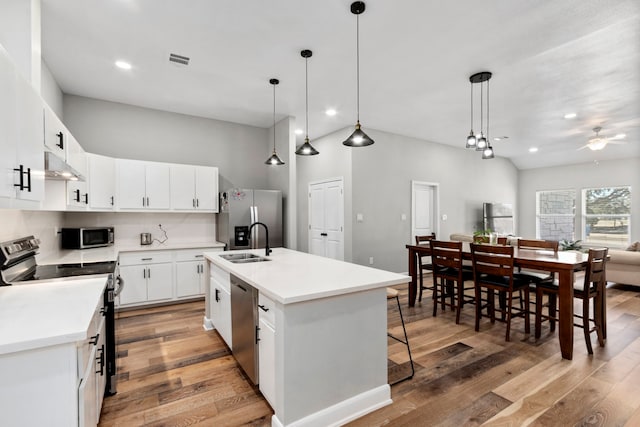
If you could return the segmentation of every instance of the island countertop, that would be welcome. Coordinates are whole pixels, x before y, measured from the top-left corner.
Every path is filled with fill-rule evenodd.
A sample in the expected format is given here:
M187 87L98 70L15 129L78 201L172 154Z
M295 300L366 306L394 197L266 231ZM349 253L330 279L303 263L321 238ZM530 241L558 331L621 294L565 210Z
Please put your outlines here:
M219 256L231 252L205 252L205 257L215 265L245 281L270 298L283 304L295 303L406 283L410 281L410 277L405 275L296 251L284 248L275 248L269 257L270 261L247 263L232 263ZM255 250L232 251L232 253L249 252L264 258L264 248Z

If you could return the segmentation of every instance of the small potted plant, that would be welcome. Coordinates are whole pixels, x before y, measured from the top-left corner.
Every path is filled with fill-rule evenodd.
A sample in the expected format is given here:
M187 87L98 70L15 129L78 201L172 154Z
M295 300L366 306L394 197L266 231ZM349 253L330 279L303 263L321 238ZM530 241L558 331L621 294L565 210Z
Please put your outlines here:
M490 241L490 236L493 230L489 229L482 229L480 230L476 230L473 234L473 239L474 243L489 243Z
M581 240L562 240L559 242L560 248L560 250L565 251L581 251L582 247L581 242Z

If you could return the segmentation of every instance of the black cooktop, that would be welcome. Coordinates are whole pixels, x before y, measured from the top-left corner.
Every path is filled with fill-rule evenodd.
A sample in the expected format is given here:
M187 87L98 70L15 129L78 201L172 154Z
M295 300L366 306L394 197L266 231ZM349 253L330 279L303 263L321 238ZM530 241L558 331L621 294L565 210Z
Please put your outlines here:
M47 265L38 265L35 270L35 271L19 279L19 281L25 281L44 280L68 277L90 275L111 274L115 272L116 265L116 261L111 261L107 262L99 262L87 263L69 264Z

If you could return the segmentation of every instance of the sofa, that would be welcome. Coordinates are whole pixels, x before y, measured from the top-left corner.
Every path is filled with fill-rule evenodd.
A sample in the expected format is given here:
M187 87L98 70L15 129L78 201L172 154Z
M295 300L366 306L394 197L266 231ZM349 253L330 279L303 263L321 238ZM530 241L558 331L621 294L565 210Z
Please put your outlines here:
M640 242L634 242L627 250L621 249L609 249L609 260L606 267L606 274L608 282L640 286ZM449 236L451 241L473 242L473 235L461 233L454 233ZM517 238L509 238L508 239L508 244L517 245Z

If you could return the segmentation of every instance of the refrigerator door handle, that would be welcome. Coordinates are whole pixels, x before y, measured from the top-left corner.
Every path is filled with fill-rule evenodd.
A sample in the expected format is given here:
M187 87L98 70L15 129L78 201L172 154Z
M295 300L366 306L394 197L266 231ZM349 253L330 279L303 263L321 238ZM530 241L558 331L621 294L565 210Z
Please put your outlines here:
M254 241L254 248L259 248L259 244L260 242L259 238L260 228L261 227L258 226L254 227L255 234L254 235L255 237L253 243ZM258 206L254 206L254 222L258 222L259 221L258 210Z
M253 228L250 233L251 236L249 244L251 249L255 249L256 247L256 243L257 239L256 239L258 228L258 227ZM250 206L250 225L256 222L255 207L256 206Z

